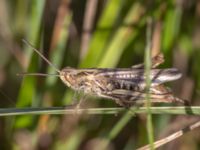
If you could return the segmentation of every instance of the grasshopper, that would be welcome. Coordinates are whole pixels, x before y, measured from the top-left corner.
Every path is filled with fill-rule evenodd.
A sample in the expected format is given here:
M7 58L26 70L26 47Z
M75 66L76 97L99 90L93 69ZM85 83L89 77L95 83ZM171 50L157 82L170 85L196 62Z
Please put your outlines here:
M86 94L89 94L104 98L113 100L121 106L125 107L129 107L135 104L140 104L144 103L145 98L146 94L145 89L146 87L144 71L144 64L135 65L130 68L115 68L117 69L109 68L96 68L78 69L67 67L61 70L57 69L48 59L41 54L39 50L35 49L31 44L24 40L22 41L28 45L52 67L54 68L57 73L56 76L59 76L62 82L67 86L71 88L76 91L81 91ZM164 86L163 83L173 81L178 79L181 77L181 73L175 68L161 69L156 69L157 66L164 62L164 59L162 53L152 58L152 68L150 74L151 83L149 91L150 95L151 102L156 103L156 102L163 103L169 103L176 102L184 104L185 101L174 96L173 97L172 91ZM20 75L33 75L46 76L49 74L35 73L23 73Z

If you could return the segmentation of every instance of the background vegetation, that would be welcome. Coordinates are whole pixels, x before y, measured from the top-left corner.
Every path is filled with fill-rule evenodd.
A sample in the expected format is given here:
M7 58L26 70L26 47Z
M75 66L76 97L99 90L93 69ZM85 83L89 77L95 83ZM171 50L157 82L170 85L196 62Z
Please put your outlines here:
M153 21L152 36L152 55L162 52L165 57L165 62L160 68L175 67L180 69L183 74L182 78L174 83L169 85L173 90L175 95L182 98L190 101L192 105L199 106L200 102L200 70L199 66L200 62L200 1L190 0L170 0L166 1L156 0L145 1L131 0L60 0L0 0L0 7L0 104L1 108L28 108L35 107L40 108L56 106L64 106L72 104L74 99L79 99L76 93L68 88L56 77L26 77L22 78L15 75L20 72L43 72L54 73L55 71L44 62L33 50L22 43L22 38L32 43L36 48L44 50L41 52L54 64L59 68L63 68L69 66L77 68L100 67L112 68L117 67L129 67L135 64L143 61L146 42L147 17L151 17ZM123 150L135 149L144 145L148 144L146 128L146 114L140 114L133 117L122 113L115 115L105 115L107 114L93 115L84 114L78 115L49 115L45 114L37 115L25 115L26 113L22 116L9 116L0 118L0 149L21 149L25 150L38 149L53 149L58 150L65 149L83 149L87 150L94 149L102 149L103 144L108 149L125 149ZM162 115L153 115L154 139L160 139L198 120L198 116L174 115L160 114ZM163 149L200 149L200 129L185 135L181 138L166 145ZM86 108L111 107L118 107L112 100L105 100L93 97L89 97L81 107Z

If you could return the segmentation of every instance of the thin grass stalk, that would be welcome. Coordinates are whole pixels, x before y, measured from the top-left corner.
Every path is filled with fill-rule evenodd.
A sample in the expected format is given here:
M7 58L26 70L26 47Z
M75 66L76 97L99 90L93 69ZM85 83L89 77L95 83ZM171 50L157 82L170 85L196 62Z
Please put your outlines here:
M68 106L70 107L47 107L43 108L39 107L16 108L1 108L0 111L0 116L8 116L27 115L37 115L50 114L54 115L63 114L69 115L80 114L85 113L83 114L94 115L114 115L122 113L127 112L127 108L118 108L120 107L112 108L96 108L78 109L78 110L73 108L73 107ZM168 106L170 107L150 107L151 113L154 114L163 114L168 115L166 114L177 115L200 115L200 108L199 106L187 107L182 106L178 107L172 107ZM130 113L133 117L134 114L142 114L147 112L147 107L137 107L137 109L133 108L130 108Z
M151 21L153 21L149 18L148 17L147 28L147 34L146 32L147 39L147 43L145 51L145 68L146 84L146 97L147 113L147 125L148 139L150 144L150 148L153 149L154 149L154 144L153 146L154 140L154 134L152 121L151 108L150 110L151 104L150 95L149 91L151 83L150 75L151 67Z
M195 122L195 123L184 128L164 138L160 140L158 140L155 142L154 143L154 147L157 148L162 146L180 137L186 133L195 129L199 127L200 127L200 121L199 121ZM136 150L148 150L150 149L150 145L147 145L138 149Z

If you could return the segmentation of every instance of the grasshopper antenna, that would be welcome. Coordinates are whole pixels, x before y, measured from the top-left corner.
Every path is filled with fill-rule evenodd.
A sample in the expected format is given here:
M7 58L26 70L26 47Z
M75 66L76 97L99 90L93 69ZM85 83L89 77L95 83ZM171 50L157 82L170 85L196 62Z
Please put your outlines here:
M57 74L52 74L38 73L18 73L15 75L20 76L28 76L26 75L31 76L60 76Z
M43 58L43 60L45 60L48 64L54 68L56 72L58 72L60 75L60 70L53 64L43 55L39 52L40 51L35 48L34 47L33 45L24 39L21 40L25 43L25 44L33 49L37 54ZM27 74L25 73L20 74L23 75L28 75L28 72ZM41 76L44 76L44 74L42 75L41 73ZM19 73L18 75L20 75Z

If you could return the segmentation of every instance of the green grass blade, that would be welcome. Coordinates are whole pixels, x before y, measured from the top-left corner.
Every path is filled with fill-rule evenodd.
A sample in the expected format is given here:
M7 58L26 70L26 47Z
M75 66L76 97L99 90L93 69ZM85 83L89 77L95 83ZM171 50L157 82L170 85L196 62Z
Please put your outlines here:
M115 33L115 34L109 44L105 54L103 56L98 66L99 67L112 67L116 66L119 61L122 54L126 47L129 43L133 36L134 35L138 32L137 31L134 27L131 26L136 23L137 23L139 18L138 17L143 11L142 7L139 2L132 5L124 20L119 28Z
M36 79L33 77L25 77L23 80L19 93L17 101L16 107L22 107L31 106L32 104L32 100L34 99L35 95L36 87L35 89L36 83ZM35 45L37 45L36 43L40 33L39 33L41 22L41 20L43 12L44 2L42 3L33 2L31 9L32 10L30 16L32 16L30 20L32 26L29 26L31 29L27 36L29 41ZM32 51L32 53L27 53L30 61L27 71L28 72L36 72L37 69L38 71L38 58L34 52L27 47L25 50L26 52L28 51ZM15 126L18 127L24 127L28 125L31 125L32 119L27 117L23 117L25 118L16 118ZM34 54L31 56L29 56L29 54Z
M180 6L178 5L175 7L171 7L167 12L167 14L165 19L164 30L163 29L164 33L163 36L162 49L165 51L163 52L167 52L171 51L171 49L173 45L177 39L179 33L181 22L182 14L182 10ZM173 5L174 1L170 1L172 2L168 2L172 5Z
M34 107L36 108L30 107L25 108L1 108L0 111L0 116L8 116L27 115L37 115L50 114L54 115L59 114L73 115L81 113L92 115L115 115L117 114L126 112L128 110L125 108L96 108L80 109L76 110L78 109L63 107L52 107L44 108L38 107L40 108ZM183 106L177 107L169 107L165 106L167 107L151 107L150 109L152 114L162 114L181 115L200 115L200 107L198 106L194 106L188 107L190 106L184 107ZM133 108L130 108L130 113L128 114L132 114L132 117L135 114L147 113L147 107L138 107L136 110L133 106ZM110 135L113 135L118 132L115 131L115 132ZM115 136L110 136L113 137Z
M151 28L152 22L151 18L148 18L147 23L147 36L146 34L147 45L145 51L145 59L144 57L145 63L144 62L145 66L145 70L146 82L145 80L146 84L146 97L147 113L147 126L148 138L150 146L152 150L154 149L154 136L152 120L151 109L150 111L151 103L149 90L151 85L150 73L151 69L151 35L152 37Z
M110 35L115 22L118 15L119 9L121 5L119 4L122 3L118 0L111 0L105 5L107 5L98 23L94 34L91 40L88 52L86 56L80 65L80 67L86 67L84 68L91 67L96 67L97 65L98 60L100 59L103 52L104 52L104 48L107 42Z

